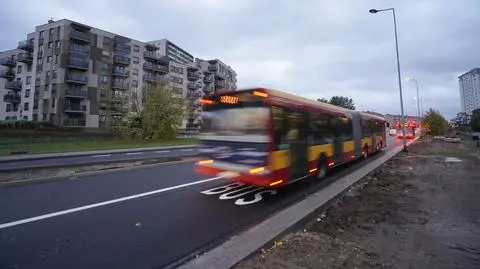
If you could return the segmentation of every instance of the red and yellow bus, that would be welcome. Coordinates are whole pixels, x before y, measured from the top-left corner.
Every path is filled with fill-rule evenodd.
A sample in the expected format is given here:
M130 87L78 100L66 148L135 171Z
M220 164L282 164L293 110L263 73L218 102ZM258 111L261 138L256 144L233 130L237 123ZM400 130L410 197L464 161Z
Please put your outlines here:
M203 174L218 176L253 185L265 187L279 187L304 178L312 176L320 179L325 177L328 171L336 166L348 163L361 158L366 158L371 154L386 147L386 120L381 117L351 110L312 100L276 90L261 88L254 88L210 96L206 99L198 99L204 105L200 136L201 144L199 149L202 159L196 163L196 170Z

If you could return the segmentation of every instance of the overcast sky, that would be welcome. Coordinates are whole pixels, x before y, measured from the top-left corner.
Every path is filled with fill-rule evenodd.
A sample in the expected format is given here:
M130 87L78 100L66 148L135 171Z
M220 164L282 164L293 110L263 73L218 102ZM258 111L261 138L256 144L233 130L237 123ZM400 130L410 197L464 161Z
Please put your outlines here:
M461 110L457 76L480 65L480 0L404 0L400 1L380 0L299 0L295 1L279 0L264 1L258 0L86 0L78 1L44 0L40 2L32 0L2 0L0 12L0 50L7 50L13 47L38 25L46 23L51 16L55 20L66 18L139 40L144 41L167 38L195 56L202 58L219 58L237 71L239 87L257 86L268 86L312 98L329 98L334 95L341 95L353 98L358 110L374 110L383 113L400 113L392 14L387 12L369 14L368 9L395 7L397 15L402 79L409 75L418 80L424 108L434 108L440 110L449 119ZM416 115L415 83L403 81L405 112L410 115Z

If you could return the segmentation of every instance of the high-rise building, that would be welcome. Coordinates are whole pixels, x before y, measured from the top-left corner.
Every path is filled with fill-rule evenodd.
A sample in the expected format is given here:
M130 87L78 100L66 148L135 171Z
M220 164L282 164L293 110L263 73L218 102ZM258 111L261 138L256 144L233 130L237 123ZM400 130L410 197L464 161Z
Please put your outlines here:
M152 42L143 42L65 19L57 21L50 20L47 24L37 26L34 32L27 35L27 40L20 42L16 49L0 53L0 90L3 94L0 104L0 120L9 119L23 119L37 121L48 121L58 126L73 127L106 128L118 125L129 113L133 113L140 104L143 91L152 89L159 85L169 85L173 92L184 97L189 97L189 83L187 65L193 64L193 56L183 50L166 39ZM197 95L201 96L204 90L209 91L213 88L201 86ZM199 107L194 100L188 110ZM183 128L187 127L190 115L185 119ZM216 90L223 91L226 86L217 86ZM236 81L236 73L230 71L235 77L231 81Z
M461 108L462 112L467 113L465 114L471 115L473 110L480 108L480 68L475 68L463 74L458 77L461 103Z

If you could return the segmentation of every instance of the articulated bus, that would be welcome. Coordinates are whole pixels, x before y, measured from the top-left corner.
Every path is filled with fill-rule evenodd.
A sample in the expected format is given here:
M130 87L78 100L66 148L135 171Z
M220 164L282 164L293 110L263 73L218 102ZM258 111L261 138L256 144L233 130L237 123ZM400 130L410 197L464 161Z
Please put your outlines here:
M203 158L195 164L197 172L204 174L218 176L252 185L264 187L279 187L307 177L324 178L332 168L370 155L386 147L386 122L384 118L351 110L312 100L275 90L260 88L255 88L215 95L197 100L204 105L200 135L200 154Z

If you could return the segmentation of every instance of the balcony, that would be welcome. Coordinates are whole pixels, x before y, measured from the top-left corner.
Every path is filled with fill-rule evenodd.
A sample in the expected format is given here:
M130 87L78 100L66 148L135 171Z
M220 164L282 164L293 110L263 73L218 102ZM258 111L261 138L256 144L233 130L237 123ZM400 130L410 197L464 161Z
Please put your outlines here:
M126 96L120 96L113 94L111 96L111 102L114 103L122 103L128 100Z
M156 52L150 51L145 51L144 54L144 58L155 60L157 60L161 57L155 53Z
M111 106L110 109L111 114L126 114L128 111L125 107L117 106Z
M15 73L14 75L13 71L9 70L5 70L4 72L0 72L0 78L11 79L13 79L15 77Z
M147 62L143 64L143 68L146 70L150 70L153 71L154 69L155 64L148 62Z
M66 104L64 110L65 113L85 113L86 111L86 107L85 105L75 104Z
M20 81L5 81L5 85L4 88L10 90L18 91L22 90L22 82Z
M30 53L20 53L22 54L18 54L17 59L18 62L22 62L24 63L31 64L33 61L33 55Z
M27 40L19 42L17 48L23 50L31 52L33 52L34 48L33 42Z
M122 71L114 68L112 71L112 75L114 76L121 77L127 77L129 76L129 72L127 71Z
M191 82L187 84L187 88L191 90L197 90L199 87L199 85L195 83Z
M164 65L156 65L154 68L154 70L161 73L165 73L165 74L169 73L169 67Z
M226 83L224 81L218 80L215 82L215 87L218 88L224 88L226 87Z
M131 51L132 50L130 45L123 44L119 43L115 43L114 46L114 50L117 51L122 51L130 53Z
M70 48L70 52L71 52L84 55L89 55L90 53L90 51L88 47L86 46L71 46Z
M127 90L129 89L129 84L125 82L119 81L114 81L112 85L112 88L116 89Z
M116 64L122 65L126 66L124 65L129 65L130 63L130 58L128 57L123 56L119 55L115 55L113 58L113 62Z
M67 119L63 120L63 126L66 127L85 127L85 125L86 121L84 119L80 119L70 118L72 119Z
M88 43L91 41L91 37L90 33L86 32L82 32L77 30L72 30L70 33L70 38L73 39L84 42Z
M75 75L71 74L67 76L67 78L66 82L69 83L73 84L86 85L88 82L88 78L87 76L79 75Z
M153 82L158 81L160 81L160 76L156 76L151 74L144 74L143 77L144 80Z
M205 86L203 89L204 92L210 92L214 91L214 89L213 85L207 85L209 86Z
M205 83L212 83L213 82L213 78L210 76L205 76L203 80Z
M16 60L14 58L10 57L7 57L0 59L0 65L6 66L9 67L15 67L16 63Z
M86 99L87 97L87 91L85 90L74 88L70 88L66 90L65 96L66 98L79 99Z
M216 72L218 69L219 68L215 65L210 65L209 67L208 65L208 70L214 72Z
M6 94L3 96L3 100L4 102L13 103L20 103L21 101L21 96L17 94Z
M192 72L188 72L187 77L190 80L198 80L200 77L201 76L197 73Z
M82 60L70 58L68 60L68 67L74 69L84 70L88 70L89 66L89 61L87 60Z

